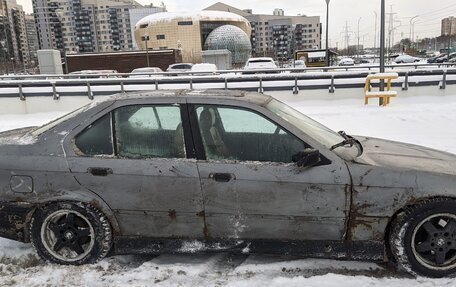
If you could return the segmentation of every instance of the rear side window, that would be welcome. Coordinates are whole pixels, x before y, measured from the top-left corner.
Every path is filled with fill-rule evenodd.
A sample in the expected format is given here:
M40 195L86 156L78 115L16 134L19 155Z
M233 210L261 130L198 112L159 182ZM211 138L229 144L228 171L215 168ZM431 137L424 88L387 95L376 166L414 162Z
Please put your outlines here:
M135 158L185 158L185 153L184 136L181 121L180 108L177 106L141 106L129 106L120 108L114 111L115 127L116 143L118 155L122 157Z
M96 121L90 125L79 134L75 139L75 144L81 153L85 155L114 155L113 147L111 127L111 121L110 114L106 114L106 115Z
M174 105L132 105L121 107L107 114L93 123L76 136L75 140L75 144L81 154L88 156L116 156L124 158L186 158L184 136L180 110L180 106Z

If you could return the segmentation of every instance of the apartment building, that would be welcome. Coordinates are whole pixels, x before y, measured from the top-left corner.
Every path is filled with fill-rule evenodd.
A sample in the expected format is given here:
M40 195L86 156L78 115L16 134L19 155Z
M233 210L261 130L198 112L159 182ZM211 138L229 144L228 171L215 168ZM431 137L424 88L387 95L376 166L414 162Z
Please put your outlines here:
M22 8L22 6L17 4L16 0L0 0L0 57L4 61L13 61L17 63L21 63L25 66L30 64L30 59L25 21L25 14Z
M124 51L133 49L133 42L129 10L143 7L133 0L33 0L33 6L36 24L38 31L39 45L41 49L56 49L70 53L104 52L119 51Z
M303 15L293 16L286 16L284 10L278 8L274 10L272 15L258 14L254 14L252 9L248 9L242 10L228 5L221 2L219 2L206 8L205 10L225 11L235 13L244 17L249 21L252 27L251 41L252 47L252 54L257 56L264 55L273 56L277 58L291 58L295 50L306 49L321 49L321 38L322 30L319 16L307 16Z
M26 30L30 59L36 63L37 63L37 50L39 50L39 43L37 34L37 30L35 24L34 16L32 15L25 15L25 20Z
M452 16L450 17L449 17L442 19L441 24L441 36L456 35L456 17Z

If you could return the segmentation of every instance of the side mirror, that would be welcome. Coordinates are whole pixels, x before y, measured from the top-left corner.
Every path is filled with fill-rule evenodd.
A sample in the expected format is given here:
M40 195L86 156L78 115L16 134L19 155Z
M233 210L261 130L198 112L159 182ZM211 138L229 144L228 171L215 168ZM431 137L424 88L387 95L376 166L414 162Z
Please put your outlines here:
M296 154L292 157L293 162L296 162L298 167L311 167L316 165L321 161L320 156L320 154L318 150L309 148L307 148L302 151Z

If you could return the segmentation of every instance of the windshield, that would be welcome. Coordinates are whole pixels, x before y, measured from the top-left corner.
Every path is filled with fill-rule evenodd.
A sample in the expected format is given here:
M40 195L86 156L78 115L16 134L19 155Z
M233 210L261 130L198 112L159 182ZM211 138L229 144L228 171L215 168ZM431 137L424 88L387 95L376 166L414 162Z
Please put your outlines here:
M274 99L266 105L266 108L285 120L292 124L301 130L306 134L325 146L329 149L334 145L344 140L344 137L312 119L299 112L287 105Z
M67 114L48 123L42 126L37 128L30 133L34 136L37 136L53 128L59 124L71 118L84 111L90 106L94 103L90 103L78 109Z

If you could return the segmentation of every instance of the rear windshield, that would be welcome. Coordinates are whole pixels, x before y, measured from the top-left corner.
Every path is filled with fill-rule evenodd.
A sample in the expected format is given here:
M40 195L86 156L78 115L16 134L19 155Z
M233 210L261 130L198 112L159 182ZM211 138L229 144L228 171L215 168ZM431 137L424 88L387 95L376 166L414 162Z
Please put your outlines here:
M273 61L269 60L250 60L249 63L270 63Z
M67 114L48 123L42 126L37 128L30 133L34 136L37 136L53 128L63 122L79 114L84 111L92 105L92 103L90 103L78 109Z

